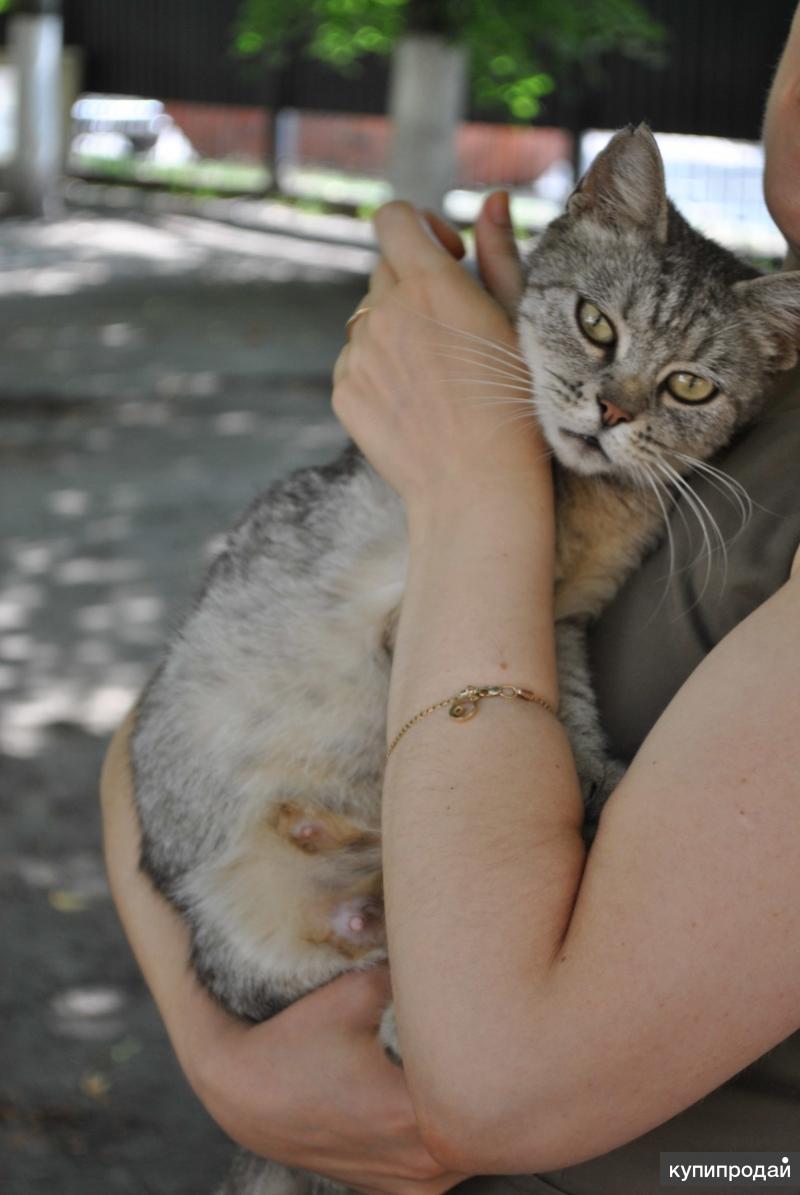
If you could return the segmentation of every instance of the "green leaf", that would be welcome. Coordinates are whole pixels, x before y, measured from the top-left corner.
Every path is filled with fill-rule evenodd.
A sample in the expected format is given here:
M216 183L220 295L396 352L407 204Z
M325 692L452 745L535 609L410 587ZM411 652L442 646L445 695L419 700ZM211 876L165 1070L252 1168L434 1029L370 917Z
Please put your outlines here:
M554 90L558 76L566 68L578 63L587 71L601 72L603 56L615 51L655 66L663 57L666 30L649 15L640 0L503 0L503 4L488 4L483 0L241 0L233 32L233 51L242 57L261 56L278 63L299 49L345 73L367 54L388 54L409 25L434 18L433 26L444 29L453 41L466 47L470 57L473 95L483 105L504 107L513 119L528 121L540 113L540 99Z
M255 54L263 49L265 40L263 35L254 30L243 30L237 35L235 43L237 50L244 54Z

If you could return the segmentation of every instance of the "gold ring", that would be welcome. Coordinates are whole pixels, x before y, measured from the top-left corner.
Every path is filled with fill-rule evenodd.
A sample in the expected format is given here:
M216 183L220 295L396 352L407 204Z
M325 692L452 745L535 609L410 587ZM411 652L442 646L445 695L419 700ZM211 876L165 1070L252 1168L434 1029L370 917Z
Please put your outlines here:
M365 315L370 311L370 308L366 306L361 306L350 316L345 325L345 331L348 342L351 335L352 329L360 318Z

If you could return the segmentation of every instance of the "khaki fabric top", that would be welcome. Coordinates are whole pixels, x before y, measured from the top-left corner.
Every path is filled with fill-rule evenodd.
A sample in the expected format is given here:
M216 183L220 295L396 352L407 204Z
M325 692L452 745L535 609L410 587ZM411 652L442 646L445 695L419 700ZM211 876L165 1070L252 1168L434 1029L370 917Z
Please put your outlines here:
M800 539L800 368L781 380L757 423L714 463L746 488L755 508L743 530L741 511L713 480L694 474L693 488L713 514L728 545L727 579L720 552L714 552L710 571L701 533L690 511L684 512L691 534L676 511L671 520L676 559L673 576L666 542L647 559L590 633L590 656L603 719L615 755L629 761L664 708L706 653L787 580ZM798 1032L712 1094L647 1135L596 1160L545 1175L471 1179L458 1188L465 1195L560 1191L573 1195L663 1195L659 1179L659 1151L800 1150L800 1036ZM698 1195L720 1188L691 1186ZM800 1174L796 1185L781 1188L800 1195Z

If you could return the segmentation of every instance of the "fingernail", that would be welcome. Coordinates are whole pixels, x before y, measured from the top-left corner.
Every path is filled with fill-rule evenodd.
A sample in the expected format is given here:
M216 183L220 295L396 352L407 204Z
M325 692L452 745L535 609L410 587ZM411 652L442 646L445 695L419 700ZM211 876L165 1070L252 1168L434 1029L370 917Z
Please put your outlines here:
M435 230L435 226L431 218L431 213L424 209L416 209L420 222L422 228L432 241L438 245L442 244Z
M507 229L511 227L510 206L510 200L508 191L500 191L494 196L490 209L490 215L494 224L499 228Z

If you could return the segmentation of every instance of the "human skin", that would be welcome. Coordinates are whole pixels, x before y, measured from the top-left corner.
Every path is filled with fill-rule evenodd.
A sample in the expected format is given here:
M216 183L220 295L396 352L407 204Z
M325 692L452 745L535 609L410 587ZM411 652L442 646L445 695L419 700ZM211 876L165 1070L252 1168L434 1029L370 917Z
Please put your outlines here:
M764 191L767 205L775 221L787 239L791 253L789 264L800 264L800 157L800 7L798 5L786 45L772 85L764 119L763 136L766 158L765 162Z

